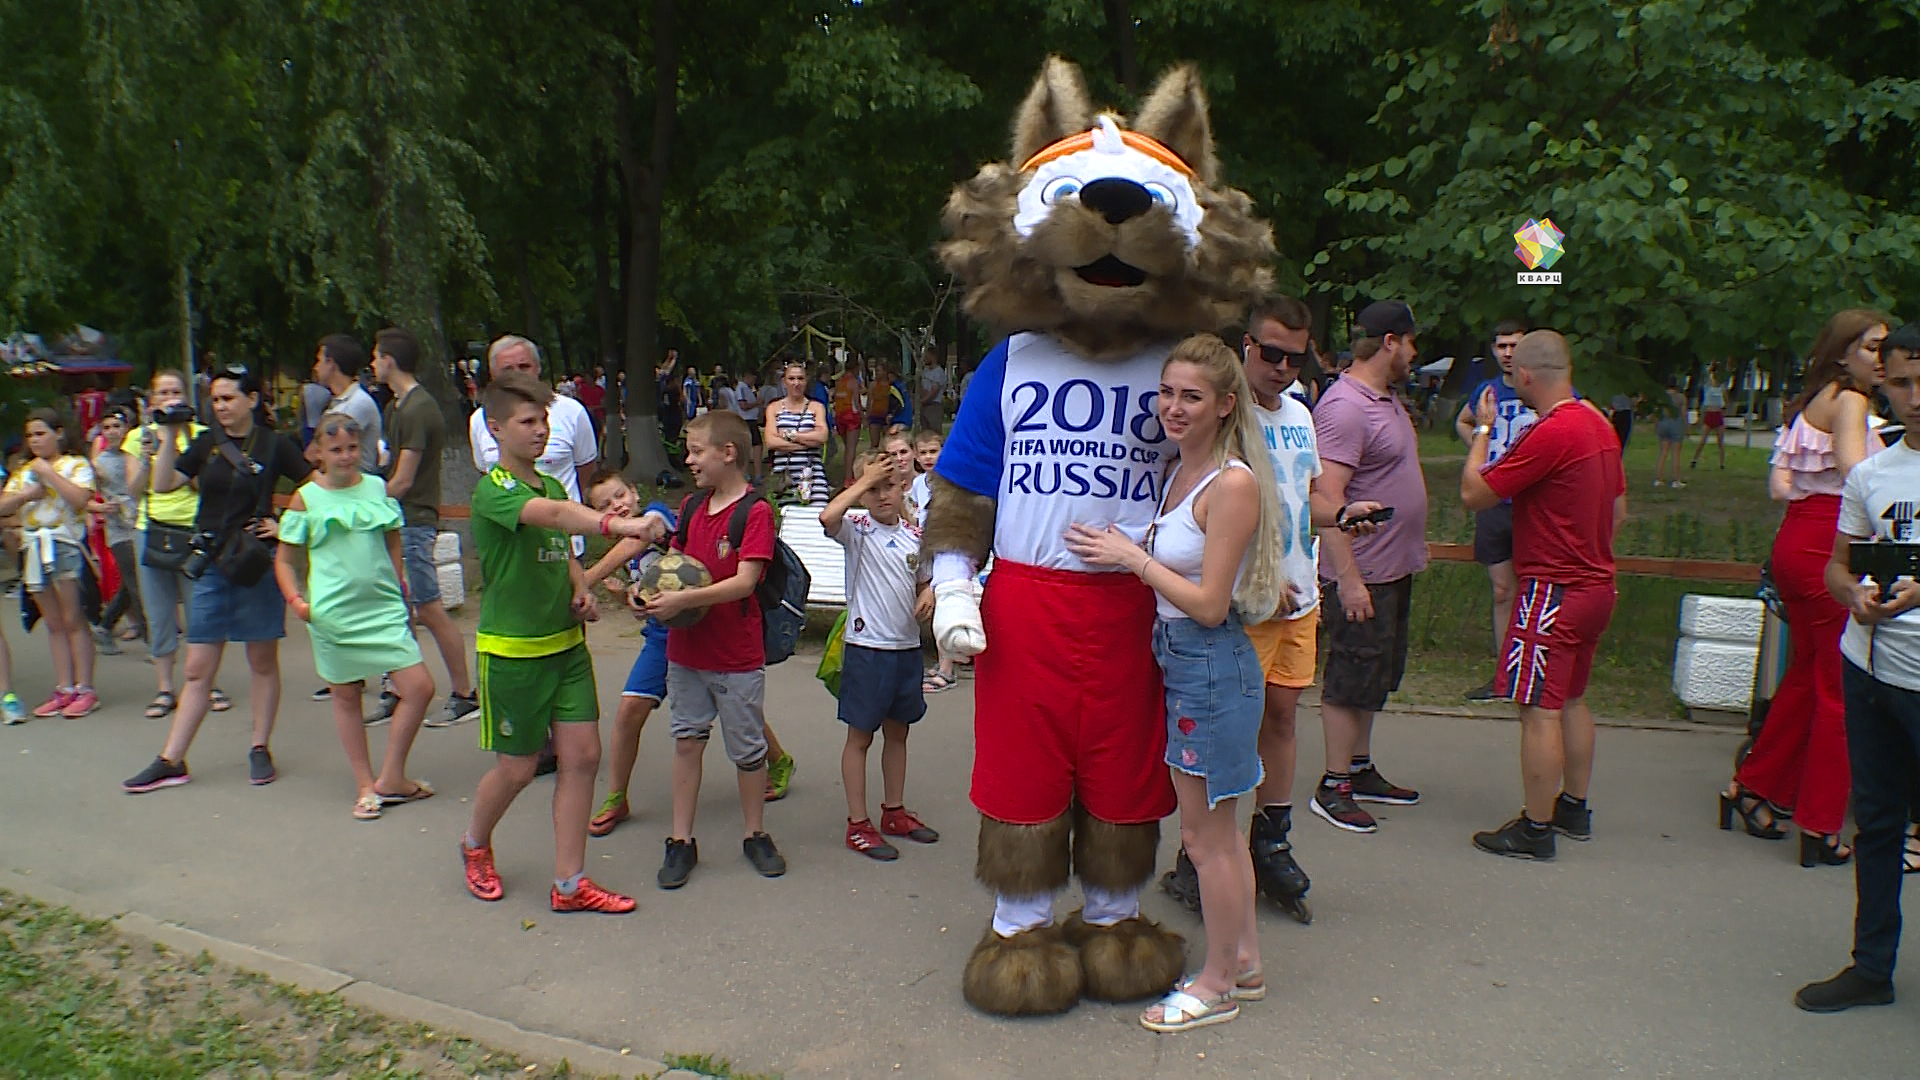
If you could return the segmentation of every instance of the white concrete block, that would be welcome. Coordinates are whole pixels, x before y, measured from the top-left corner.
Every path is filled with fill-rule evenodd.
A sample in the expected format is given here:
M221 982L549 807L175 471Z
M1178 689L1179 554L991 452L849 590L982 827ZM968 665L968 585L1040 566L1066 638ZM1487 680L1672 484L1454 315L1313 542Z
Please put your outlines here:
M465 597L463 567L458 560L435 567L442 604L446 609L456 609L463 605Z
M435 566L450 563L457 563L461 557L461 547L459 534L449 531L442 531L437 534L432 557Z
M1673 687L1676 696L1690 708L1705 708L1744 711L1750 707L1758 650L1757 644L1747 644L1683 637L1677 642Z
M809 604L819 606L842 606L845 602L845 549L828 537L820 524L817 510L804 506L791 506L782 511L779 526L779 537L790 546L807 568L810 578Z
M1680 635L1697 639L1758 644L1764 615L1763 603L1758 599L1690 594L1683 598L1679 626Z

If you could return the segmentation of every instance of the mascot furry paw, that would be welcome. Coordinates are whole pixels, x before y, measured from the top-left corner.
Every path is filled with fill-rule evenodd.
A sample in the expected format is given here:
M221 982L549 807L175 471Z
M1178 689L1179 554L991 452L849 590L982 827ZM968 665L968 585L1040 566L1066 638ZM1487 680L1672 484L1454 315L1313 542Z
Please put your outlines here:
M1046 1014L1067 1010L1082 996L1123 1001L1165 992L1182 971L1183 940L1140 916L1138 892L1153 874L1161 821L1176 805L1166 764L1164 692L1151 648L1154 594L1131 575L1095 572L1065 549L1068 524L1114 525L1139 540L1155 513L1167 455L1155 405L1163 360L1179 338L1232 325L1267 284L1272 238L1243 193L1219 186L1205 98L1195 69L1179 67L1160 80L1130 127L1119 115L1095 112L1078 69L1057 58L1048 61L1015 119L1011 163L989 163L950 197L940 258L965 287L968 314L1008 335L978 367L935 472L922 550L932 554L936 637L953 654L978 655L972 800L982 816L975 876L997 892L992 925L967 964L962 989L973 1006L998 1015ZM1064 927L1055 926L1052 896L1078 876L1086 904ZM996 563L982 596L972 580L991 553Z

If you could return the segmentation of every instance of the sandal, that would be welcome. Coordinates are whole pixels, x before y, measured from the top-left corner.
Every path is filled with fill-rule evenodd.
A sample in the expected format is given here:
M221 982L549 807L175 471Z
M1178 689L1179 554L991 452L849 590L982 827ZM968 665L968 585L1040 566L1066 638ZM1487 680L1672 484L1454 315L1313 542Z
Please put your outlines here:
M376 820L382 817L383 809L383 798L376 793L370 792L360 796L356 801L353 808L352 815L356 820L369 821Z
M1141 1014L1140 1023L1148 1030L1163 1033L1179 1033L1233 1020L1239 1015L1239 1004L1226 994L1210 1001L1201 999L1183 989L1175 989Z
M1903 858L1903 873L1910 874L1920 873L1920 823L1909 824L1904 845Z
M1253 1002L1262 1001L1267 995L1267 989L1262 972L1256 969L1249 969L1236 977L1235 985L1226 995L1233 1000L1240 1002ZM1194 976L1188 976L1176 983L1176 989L1189 992Z
M957 684L957 679L934 670L923 677L922 691L926 694L940 693L950 689Z
M1724 831L1731 829L1734 816L1738 815L1748 835L1769 840L1785 838L1786 832L1780 828L1770 805L1765 799L1736 784L1727 791L1720 794L1720 811L1719 828Z
M221 690L213 688L209 696L209 707L211 712L222 712L230 710L233 706L232 700Z
M384 807L396 806L424 800L430 798L435 794L435 790L426 781L414 781L414 788L411 793L403 795L393 795L379 792L375 789L374 795Z
M177 706L177 698L172 692L162 691L157 693L153 699L145 709L143 715L149 719L158 719L163 718L172 713Z
M1813 868L1820 865L1837 866L1847 864L1853 853L1852 846L1841 843L1838 834L1822 835L1803 831L1800 836L1799 855L1800 865L1804 868Z

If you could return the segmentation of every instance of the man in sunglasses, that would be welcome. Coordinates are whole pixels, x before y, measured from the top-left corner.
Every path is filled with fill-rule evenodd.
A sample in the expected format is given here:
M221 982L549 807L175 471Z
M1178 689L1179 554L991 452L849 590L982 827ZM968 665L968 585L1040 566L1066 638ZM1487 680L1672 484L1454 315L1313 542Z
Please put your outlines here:
M1495 326L1491 346L1500 374L1479 383L1465 399L1454 426L1463 443L1472 446L1476 424L1475 405L1491 387L1495 397L1495 415L1488 440L1487 466L1494 465L1535 421L1537 416L1520 397L1513 380L1513 358L1517 346L1527 332L1527 325L1517 320L1506 320ZM1519 581L1513 561L1513 514L1511 502L1504 500L1476 513L1473 546L1475 561L1485 566L1491 581L1495 643L1494 656L1497 664L1515 603ZM1469 702L1505 701L1492 677L1464 695Z

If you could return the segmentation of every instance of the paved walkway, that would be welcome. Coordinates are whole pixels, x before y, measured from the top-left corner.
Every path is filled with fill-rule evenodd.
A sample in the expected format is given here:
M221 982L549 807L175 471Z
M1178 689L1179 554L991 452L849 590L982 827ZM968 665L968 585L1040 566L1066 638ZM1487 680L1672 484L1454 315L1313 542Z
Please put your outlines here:
M164 728L138 714L152 687L140 658L101 658L101 690L112 707L81 722L43 721L0 731L0 866L87 897L520 1024L642 1054L709 1051L789 1077L1278 1076L1912 1076L1920 1072L1920 978L1903 973L1899 1005L1820 1019L1790 1006L1792 989L1845 963L1852 907L1850 871L1798 869L1790 849L1714 829L1714 790L1724 784L1735 738L1716 734L1607 728L1600 735L1593 844L1563 844L1557 864L1511 863L1471 851L1468 833L1502 822L1518 806L1515 726L1499 721L1408 715L1382 717L1375 746L1389 776L1424 790L1424 805L1384 812L1379 835L1349 837L1304 814L1295 834L1317 918L1309 928L1270 912L1261 924L1273 995L1232 1024L1187 1036L1152 1036L1134 1023L1138 1008L1085 1005L1060 1018L1007 1023L977 1015L960 1000L959 972L988 915L989 898L970 878L974 818L968 806L970 684L937 699L913 740L909 800L947 839L883 866L844 850L837 764L842 732L805 656L774 670L770 714L801 763L793 795L767 816L793 870L782 881L759 880L738 852L739 814L725 760L711 751L699 827L703 865L677 895L651 888L665 830L669 746L663 723L648 727L635 789L639 817L589 848L591 874L640 896L640 912L627 918L552 915L544 902L551 863L545 781L528 791L496 837L507 900L483 905L464 893L455 848L472 785L486 766L471 726L422 733L413 762L442 795L369 824L348 817L353 788L325 707L305 700L316 683L302 630L285 647L286 696L274 745L283 778L262 790L246 785L246 677L236 649L223 680L238 707L209 721L192 754L193 785L134 798L115 787L156 753ZM594 632L602 699L610 702L637 642L612 621ZM24 637L10 626L19 686L46 686L45 637ZM1149 914L1199 935L1198 923L1154 893ZM1302 783L1320 757L1317 723L1303 720Z

